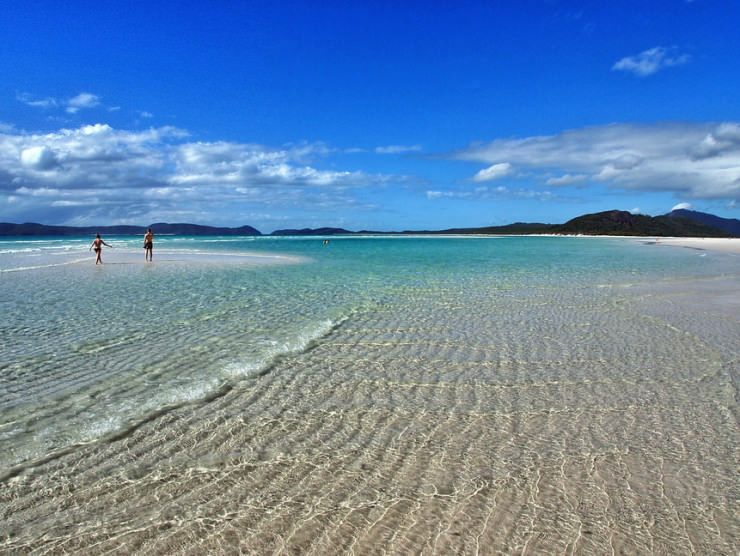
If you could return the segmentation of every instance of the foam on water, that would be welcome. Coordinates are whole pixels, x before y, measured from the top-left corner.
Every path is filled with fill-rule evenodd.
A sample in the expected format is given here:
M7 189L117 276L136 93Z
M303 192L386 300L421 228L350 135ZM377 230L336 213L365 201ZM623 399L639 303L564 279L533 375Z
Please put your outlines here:
M69 265L73 264L77 264L85 262L89 260L88 258L80 258L58 263L51 263L32 266L25 266L6 268L0 268L0 272L19 272L32 270L36 270L46 268L50 268Z
M336 323L329 319L313 324L303 331L297 334L292 338L282 341L267 341L268 346L264 348L258 356L228 364L223 371L227 377L249 377L267 370L278 358L304 351L315 341L327 335L347 318L342 318Z

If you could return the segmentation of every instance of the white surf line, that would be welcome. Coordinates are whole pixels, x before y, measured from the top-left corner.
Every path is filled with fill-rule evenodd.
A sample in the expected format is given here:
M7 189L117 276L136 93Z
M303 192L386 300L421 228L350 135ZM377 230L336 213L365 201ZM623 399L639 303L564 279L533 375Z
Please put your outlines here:
M61 263L34 266L18 267L11 268L5 269L0 269L0 273L15 272L26 271L47 268L63 266L77 264L90 260L91 258L87 257L83 259L77 259Z

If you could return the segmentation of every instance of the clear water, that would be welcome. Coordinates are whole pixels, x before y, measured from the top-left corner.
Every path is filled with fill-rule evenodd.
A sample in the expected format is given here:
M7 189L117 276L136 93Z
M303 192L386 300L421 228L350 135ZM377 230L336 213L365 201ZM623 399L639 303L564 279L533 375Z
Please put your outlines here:
M572 506L591 489L606 489L606 496L625 496L625 487L645 490L645 503L659 513L690 506L697 499L716 508L700 508L707 547L726 549L736 540L737 524L727 517L738 499L718 494L739 487L731 469L737 441L734 397L740 329L733 315L740 268L738 257L617 239L571 238L355 238L277 238L157 237L152 265L144 262L141 238L108 237L102 265L95 267L87 238L0 240L0 478L31 497L31 486L55 481L91 459L87 450L111 450L121 474L141 474L118 445L147 430L152 469L182 465L172 460L173 415L193 425L218 415L229 432L212 439L180 431L192 453L188 469L199 468L216 458L236 465L282 462L285 457L332 457L367 449L368 468L383 471L376 479L403 491L385 502L390 527L409 532L416 511L438 525L439 545L410 536L402 543L374 533L367 521L326 538L339 522L316 519L314 533L252 524L245 530L309 551L337 551L352 539L393 551L473 552L464 535L452 536L453 516L435 513L432 492L443 491L453 500L485 483L489 496L456 519L478 523L485 508L508 498L512 515L487 542L492 551L541 548L558 552L568 546L604 550L630 519L613 515L625 501L611 502L583 534L589 510ZM656 442L660 461L669 461L671 436L697 433L690 421L712 430L703 463L681 451L674 464L703 474L698 493L686 492L669 502L655 494L652 478L618 479L630 463L620 459L595 478L584 471L615 450L641 454ZM246 418L263 425L287 411L296 420L282 435L239 440L238 449L224 438L237 438ZM32 526L15 525L5 549L40 548L30 539L60 524L25 515ZM404 427L418 428L416 440L402 449L415 458L429 457L424 470L385 461ZM536 506L566 506L575 541L555 540L564 525L538 520ZM627 551L664 546L648 535L654 525L640 523L618 545ZM327 493L308 481L300 496L304 509L320 504ZM458 470L436 476L434 459L457 449ZM346 423L326 416L340 414L367 424L340 442ZM542 480L554 464L576 466L551 484ZM335 510L357 493L346 485L329 491L337 496ZM276 478L269 474L257 481L248 487L267 494ZM701 535L687 531L673 548L686 548ZM647 474L657 461L647 456L635 466ZM201 505L180 500L184 513L197 514ZM226 537L217 536L212 550L235 546ZM263 538L252 550L278 550ZM165 522L166 507L154 505L153 515ZM418 439L435 437L437 443L422 450ZM161 538L151 551L174 549ZM303 426L312 440L290 434ZM512 488L492 492L497 479ZM335 462L335 476L352 472ZM318 449L325 441L333 446L328 454ZM422 421L397 415L429 415ZM128 512L144 519L134 504Z

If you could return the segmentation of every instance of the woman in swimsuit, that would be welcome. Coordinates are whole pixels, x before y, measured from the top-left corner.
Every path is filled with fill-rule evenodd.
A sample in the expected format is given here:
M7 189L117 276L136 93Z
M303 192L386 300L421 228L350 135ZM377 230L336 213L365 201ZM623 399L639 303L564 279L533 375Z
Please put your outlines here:
M95 264L102 264L102 258L101 260L102 250L103 245L110 247L112 247L101 239L99 232L90 246L90 250L94 250L96 253L96 260Z

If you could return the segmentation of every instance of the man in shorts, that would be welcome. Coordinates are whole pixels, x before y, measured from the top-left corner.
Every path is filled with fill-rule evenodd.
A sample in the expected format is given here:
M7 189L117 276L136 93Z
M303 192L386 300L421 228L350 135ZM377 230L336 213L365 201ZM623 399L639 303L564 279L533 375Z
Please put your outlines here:
M153 234L151 229L148 229L144 237L145 260L151 262L153 254Z

